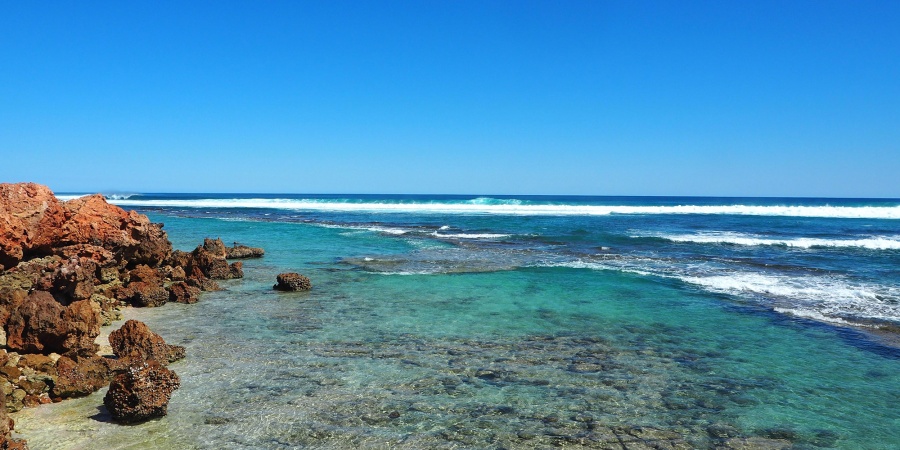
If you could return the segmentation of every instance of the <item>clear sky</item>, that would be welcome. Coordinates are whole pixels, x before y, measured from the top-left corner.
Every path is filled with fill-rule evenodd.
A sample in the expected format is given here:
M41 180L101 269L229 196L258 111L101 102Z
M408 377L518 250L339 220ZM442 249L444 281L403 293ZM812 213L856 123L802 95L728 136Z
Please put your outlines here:
M537 194L900 197L900 1L459 1L152 1L30 2L0 0L0 181L37 181L58 191Z

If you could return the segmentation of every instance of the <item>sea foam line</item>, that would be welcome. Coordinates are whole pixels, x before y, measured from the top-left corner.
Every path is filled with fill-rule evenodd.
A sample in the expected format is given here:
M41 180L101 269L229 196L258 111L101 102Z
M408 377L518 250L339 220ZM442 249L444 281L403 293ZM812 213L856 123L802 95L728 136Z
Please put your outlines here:
M683 269L675 266L668 267L663 263L657 266L649 265L647 261L608 260L604 261L576 261L546 264L548 266L598 270L609 270L648 276L675 279L699 287L705 291L752 298L758 296L768 299L785 311L806 311L806 317L813 318L816 313L831 318L850 317L900 321L900 288L852 281L840 276L806 276L782 275L743 271L729 271L698 266Z
M109 202L120 206L141 207L210 208L240 208L277 209L303 211L364 212L400 213L471 214L570 216L602 216L614 214L653 215L686 214L768 216L882 219L900 219L900 206L826 206L691 205L657 206L558 204L519 203L506 200L497 204L482 200L459 203L435 201L431 202L390 202L320 199L256 199L110 199ZM61 200L72 196L60 196Z
M696 243L728 244L748 246L758 246L762 245L783 246L798 248L864 248L876 250L887 250L900 249L900 236L873 236L855 239L791 238L769 238L756 235L727 232L710 232L712 233L668 235L664 234L652 236L675 242Z

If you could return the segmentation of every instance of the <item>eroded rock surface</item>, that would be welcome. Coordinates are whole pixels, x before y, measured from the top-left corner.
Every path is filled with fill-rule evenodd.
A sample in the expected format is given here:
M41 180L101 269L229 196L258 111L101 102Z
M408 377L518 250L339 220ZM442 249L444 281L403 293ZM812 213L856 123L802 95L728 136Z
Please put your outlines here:
M162 416L167 415L167 407L173 392L180 387L180 379L175 373L154 360L148 360L129 367L113 379L104 400L104 404L115 421L122 423L135 423Z
M272 288L276 290L287 291L302 291L311 289L312 286L309 278L298 273L291 272L289 273L282 273L276 276L277 283Z
M251 247L235 243L233 247L226 248L226 259L235 259L258 258L263 257L265 252L264 249L256 247Z
M121 359L130 359L135 358L143 360L155 360L164 365L185 357L185 347L167 344L164 339L152 331L142 322L135 320L128 320L121 328L110 333L109 341L115 355Z

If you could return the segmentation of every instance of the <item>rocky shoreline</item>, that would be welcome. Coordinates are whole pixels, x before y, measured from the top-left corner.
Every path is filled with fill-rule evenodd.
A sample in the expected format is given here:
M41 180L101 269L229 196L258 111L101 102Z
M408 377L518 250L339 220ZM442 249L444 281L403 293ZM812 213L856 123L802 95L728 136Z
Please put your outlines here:
M151 223L146 216L111 205L99 194L60 202L48 188L34 183L0 184L0 387L0 449L27 448L25 441L11 438L14 425L7 412L89 394L110 385L104 404L116 422L133 423L164 415L170 397L179 385L179 377L165 366L185 356L183 347L169 345L141 322L130 320L109 335L109 348L101 349L97 343L102 327L122 318L122 307L157 307L169 302L196 303L201 292L221 289L215 280L243 278L242 262L229 263L226 258L262 257L263 250L236 244L228 249L220 239L207 239L190 253L173 249L161 224Z

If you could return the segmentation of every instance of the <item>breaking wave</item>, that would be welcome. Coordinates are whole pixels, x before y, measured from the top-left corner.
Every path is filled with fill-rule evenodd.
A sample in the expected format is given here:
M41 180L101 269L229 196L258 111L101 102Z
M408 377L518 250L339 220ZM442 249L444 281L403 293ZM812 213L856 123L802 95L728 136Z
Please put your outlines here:
M830 239L801 237L797 238L775 238L749 234L726 232L709 232L711 233L662 235L652 236L675 242L725 244L750 246L769 245L803 248L863 248L877 250L887 250L900 249L900 236L872 236L853 239Z
M771 205L694 205L690 204L653 206L649 205L604 205L573 203L528 202L514 199L493 199L485 197L468 200L439 200L429 201L353 199L232 198L178 199L155 198L142 196L141 198L111 198L110 202L120 206L140 207L205 208L242 208L314 211L396 213L467 214L520 215L525 216L601 216L616 214L643 215L667 215L674 214L772 216L833 218L886 219L900 219L900 206L857 206L805 205L793 206Z

